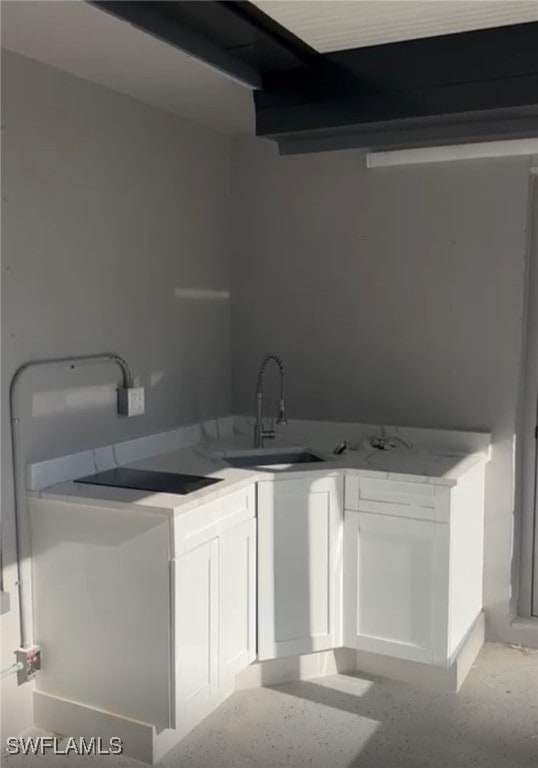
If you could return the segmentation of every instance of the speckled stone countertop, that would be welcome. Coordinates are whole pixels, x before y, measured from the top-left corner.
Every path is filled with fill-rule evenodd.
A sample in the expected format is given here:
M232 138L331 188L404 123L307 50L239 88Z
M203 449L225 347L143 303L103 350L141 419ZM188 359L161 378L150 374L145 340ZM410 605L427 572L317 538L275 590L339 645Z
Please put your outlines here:
M226 457L236 452L254 452L250 436L236 435L228 438L169 452L123 465L133 468L200 475L221 478L220 482L186 495L169 494L93 485L81 484L71 481L57 484L30 495L53 499L60 499L76 503L90 502L96 506L133 506L168 515L180 514L254 482L265 480L280 480L307 474L320 476L338 472L378 478L450 486L456 485L460 477L478 463L489 461L488 451L463 454L426 450L409 450L403 447L385 451L362 445L339 456L332 453L334 446L311 441L307 444L290 443L280 437L268 447L269 451L297 448L306 448L323 458L324 462L263 467L236 468L227 463Z

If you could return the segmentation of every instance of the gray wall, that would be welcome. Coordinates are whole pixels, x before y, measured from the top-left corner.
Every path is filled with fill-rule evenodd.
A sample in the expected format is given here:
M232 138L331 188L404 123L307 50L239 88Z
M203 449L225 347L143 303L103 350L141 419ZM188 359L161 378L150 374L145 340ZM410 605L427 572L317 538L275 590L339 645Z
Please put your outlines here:
M282 356L287 370L287 401L289 417L466 429L491 429L494 437L493 459L488 470L484 600L488 610L488 630L491 637L506 637L510 613L514 492L512 461L520 370L529 175L527 158L368 170L359 151L280 157L271 143L245 139L235 143L233 194L237 237L234 267L232 325L233 412L252 412L256 368L264 352L275 351Z
M146 386L147 415L128 420L115 416L114 401L119 374L115 367L87 366L79 369L33 373L21 389L19 402L25 454L29 460L57 455L230 412L230 301L194 301L175 298L175 288L230 290L230 144L226 138L92 84L10 53L2 54L3 189L2 220L2 415L7 413L7 383L18 365L33 358L115 350L127 358L138 380ZM14 678L2 682L4 735L16 735L30 723L29 685L17 690ZM2 462L2 519L8 565L14 559L9 446L4 418ZM16 609L1 620L4 637L2 666L13 663L12 652L18 643ZM7 571L7 585L14 599L14 571L12 567Z
M274 350L283 355L288 371L289 416L493 430L496 447L488 475L485 601L489 608L489 633L504 635L509 615L513 520L512 444L515 424L520 354L527 189L527 161L519 160L366 171L360 152L281 158L271 144L258 140L239 141L235 148L232 210L228 140L94 85L8 53L2 59L3 164L2 257L2 413L6 414L7 382L18 364L35 357L116 350L128 359L138 380L147 387L147 416L126 421L114 415L115 370L99 366L29 376L19 398L25 454L30 461L230 412L230 309L228 301L191 301L174 298L177 287L233 292L234 409L249 412L257 367L264 352ZM15 735L31 724L30 685L17 688L13 677L2 682L3 735ZM4 418L2 436L2 523L9 562L13 557L9 451ZM16 606L2 621L3 666L10 664L17 641ZM6 585L14 598L14 568L9 567ZM231 275L231 234L235 237L234 269Z

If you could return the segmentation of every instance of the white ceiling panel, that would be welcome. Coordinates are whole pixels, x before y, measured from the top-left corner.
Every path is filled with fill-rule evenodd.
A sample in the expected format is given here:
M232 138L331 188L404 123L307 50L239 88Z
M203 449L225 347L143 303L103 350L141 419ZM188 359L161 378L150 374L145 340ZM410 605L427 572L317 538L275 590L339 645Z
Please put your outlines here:
M436 36L475 29L495 27L538 20L538 0L291 0L252 0L259 8L315 49L322 53L398 41Z

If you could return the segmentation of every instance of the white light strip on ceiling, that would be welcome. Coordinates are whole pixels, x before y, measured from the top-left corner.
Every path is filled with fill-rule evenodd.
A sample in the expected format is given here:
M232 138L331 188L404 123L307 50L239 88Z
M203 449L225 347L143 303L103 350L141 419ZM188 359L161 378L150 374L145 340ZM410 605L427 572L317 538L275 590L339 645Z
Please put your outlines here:
M485 158L494 158L538 154L538 138L524 139L427 147L423 148L373 152L367 153L367 167L370 168L466 160Z

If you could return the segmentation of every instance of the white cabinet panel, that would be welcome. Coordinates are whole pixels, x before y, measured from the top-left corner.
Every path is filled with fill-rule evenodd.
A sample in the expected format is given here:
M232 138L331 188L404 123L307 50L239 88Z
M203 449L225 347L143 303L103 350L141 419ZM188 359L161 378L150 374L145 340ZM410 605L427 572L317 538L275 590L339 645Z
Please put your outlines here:
M220 678L223 682L228 678L233 677L255 659L256 649L256 519L251 519L223 533L219 540L220 636Z
M479 465L471 469L458 483L451 493L450 512L449 619L449 651L451 655L455 654L480 613L482 606L483 580L484 518L484 496L485 476L484 467Z
M342 477L298 479L258 483L258 655L261 660L322 650L339 646L341 642L341 609L343 494Z
M448 526L427 521L364 513L346 512L345 527L345 608L344 641L347 646L378 653L384 653L400 658L429 663L445 661L447 654L448 579Z
M183 727L203 717L218 687L218 647L219 643L218 628L218 539L213 539L173 561L174 569L175 605L174 617L175 621L176 703L176 727Z
M92 506L88 503L74 503L57 500L30 499L30 514L33 554L33 574L36 640L43 648L43 667L36 679L36 689L60 698L79 702L95 709L118 713L128 718L150 723L158 728L169 728L174 720L170 710L171 688L171 608L169 554L169 523L165 516L130 508L122 509Z

